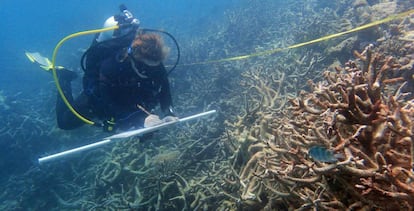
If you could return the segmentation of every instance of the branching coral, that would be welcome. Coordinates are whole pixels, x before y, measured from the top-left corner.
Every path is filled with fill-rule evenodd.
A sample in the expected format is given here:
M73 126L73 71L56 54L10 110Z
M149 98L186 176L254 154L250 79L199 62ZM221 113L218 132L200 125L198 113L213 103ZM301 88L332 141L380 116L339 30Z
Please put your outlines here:
M253 203L264 206L268 200L267 206L276 207L283 206L300 209L316 208L327 209L343 209L347 207L366 207L412 209L414 196L413 149L413 128L414 113L413 102L407 99L407 93L403 93L402 89L407 83L403 77L404 71L393 57L375 51L369 45L363 53L354 52L358 60L346 62L345 67L325 72L323 81L316 83L309 81L311 92L302 91L299 96L290 101L292 105L283 119L271 118L261 115L258 123L261 133L252 128L249 134L251 142L245 148L251 159L243 164L239 177L242 188L240 197L249 207ZM308 149L314 145L322 145L342 156L339 161L334 163L325 163L315 160L308 155Z

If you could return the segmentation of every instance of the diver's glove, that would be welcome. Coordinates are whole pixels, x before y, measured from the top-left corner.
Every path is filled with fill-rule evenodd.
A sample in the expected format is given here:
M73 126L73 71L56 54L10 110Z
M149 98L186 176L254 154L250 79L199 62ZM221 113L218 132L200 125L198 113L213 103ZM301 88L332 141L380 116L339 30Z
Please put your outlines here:
M113 117L108 120L105 120L103 123L103 130L106 132L114 132L116 128L116 125L115 120Z

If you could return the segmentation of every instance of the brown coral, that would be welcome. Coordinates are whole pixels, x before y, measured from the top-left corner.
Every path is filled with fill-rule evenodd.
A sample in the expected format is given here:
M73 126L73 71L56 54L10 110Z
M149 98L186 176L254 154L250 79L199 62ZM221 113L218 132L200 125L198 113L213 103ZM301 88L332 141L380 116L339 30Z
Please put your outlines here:
M243 190L240 198L248 204L265 204L262 200L271 200L266 206L274 207L283 205L287 207L303 209L307 208L336 209L371 207L387 208L412 209L414 196L413 151L413 103L406 99L406 94L401 91L405 83L403 78L398 76L402 70L396 59L373 51L372 46L368 46L363 53L354 52L358 60L346 62L345 67L325 72L323 81L316 83L309 81L311 92L302 91L297 98L292 99L287 118L258 122L267 135L255 133L251 129L249 133L253 142L248 149L251 159L243 165L240 177ZM336 163L325 163L312 160L306 150L314 144L323 145L344 156Z

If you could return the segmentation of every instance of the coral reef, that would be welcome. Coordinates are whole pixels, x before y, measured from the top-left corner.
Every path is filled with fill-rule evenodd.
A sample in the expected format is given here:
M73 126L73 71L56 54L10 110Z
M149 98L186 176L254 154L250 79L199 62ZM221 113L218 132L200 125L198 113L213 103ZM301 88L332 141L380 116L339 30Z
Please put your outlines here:
M297 208L345 209L346 207L359 208L367 207L385 209L412 209L414 193L413 152L413 129L414 112L413 101L406 99L407 94L400 91L408 82L402 77L395 77L405 71L393 57L374 52L368 47L362 54L355 52L359 60L346 63L344 68L339 68L324 73L325 80L317 83L309 82L312 88L311 92L301 92L298 97L291 100L292 105L283 119L262 117L261 125L266 134L250 132L250 139L256 143L249 145L248 151L252 156L243 167L240 174L240 182L245 183L241 199L262 203L265 199L272 201L266 206L277 206L281 203L290 208ZM308 149L315 145L323 145L342 155L342 159L335 163L325 163L314 160L308 155Z
M399 42L398 40L408 41L397 36L381 40L381 45L374 49L373 45L368 45L363 52L355 51L356 60L346 62L343 68L333 65L323 74L324 79L316 83L308 79L310 91L300 91L299 96L290 99L291 107L284 109L281 116L271 110L275 108L250 112L251 119L247 118L247 114L239 116L238 121L228 122L230 138L228 148L235 153L233 164L239 182L228 182L241 188L237 201L245 203L242 207L253 207L265 209L287 208L302 209L316 208L323 209L369 208L382 209L399 209L408 210L413 209L414 168L413 120L414 116L412 92L414 47L412 43ZM308 155L308 149L316 145L323 145L342 157L338 162L332 163L319 162ZM269 88L275 91L281 91L264 82L268 78L257 76L255 81L248 84L254 89L257 83L266 84L267 88L260 88L262 99L271 98L276 94L265 92ZM411 27L411 19L405 19L399 26L406 22ZM239 157L250 157L247 160ZM275 95L283 95L282 91Z
M218 109L220 113L213 119L205 119L174 127L155 133L151 139L145 141L135 138L77 156L61 163L31 168L19 176L11 176L0 181L5 190L0 196L2 210L32 209L37 210L65 209L74 210L318 210L393 209L408 210L413 209L414 186L413 113L414 70L413 17L407 17L400 22L395 21L389 24L329 41L264 57L256 57L246 60L185 67L172 73L172 85L178 114L184 116L205 110ZM183 58L187 61L200 61L244 54L253 50L259 51L283 47L333 33L346 30L384 16L378 12L400 12L405 4L398 1L372 1L356 0L321 2L287 2L247 0L248 6L226 12L227 21L213 27L206 26L205 37L186 37L183 46ZM100 132L89 128L71 135L54 129L54 120L46 115L53 103L41 110L27 100L8 107L7 124L0 129L0 137L15 141L20 150L23 146L43 152L84 144L86 139L97 140ZM337 162L322 162L308 153L312 146L321 146L333 152L337 158ZM0 97L0 109L5 110L12 97ZM50 99L51 93L39 93L41 99ZM28 129L30 133L19 133L22 128ZM40 152L29 152L34 157ZM17 107L25 112L15 112Z

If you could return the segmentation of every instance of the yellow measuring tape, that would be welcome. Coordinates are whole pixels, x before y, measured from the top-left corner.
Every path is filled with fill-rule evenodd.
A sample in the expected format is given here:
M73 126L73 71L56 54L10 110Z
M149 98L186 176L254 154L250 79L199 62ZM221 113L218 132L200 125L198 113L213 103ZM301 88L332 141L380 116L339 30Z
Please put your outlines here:
M366 29L375 26L383 24L389 22L393 20L399 19L414 13L414 9L401 13L389 16L383 19L366 24L352 29L347 31L341 32L334 34L325 36L320 38L305 42L293 45L283 48L278 48L246 55L238 56L215 60L211 60L202 62L191 63L179 65L180 66L186 66L199 65L216 63L240 60L256 57L260 56L269 55L286 50L291 49L297 48L316 43L324 41L342 36L348 34Z

